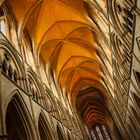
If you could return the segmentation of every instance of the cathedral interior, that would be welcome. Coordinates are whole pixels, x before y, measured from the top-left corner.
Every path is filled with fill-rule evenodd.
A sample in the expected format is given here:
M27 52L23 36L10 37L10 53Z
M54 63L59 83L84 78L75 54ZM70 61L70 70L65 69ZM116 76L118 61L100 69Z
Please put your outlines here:
M0 140L140 140L140 0L0 0Z

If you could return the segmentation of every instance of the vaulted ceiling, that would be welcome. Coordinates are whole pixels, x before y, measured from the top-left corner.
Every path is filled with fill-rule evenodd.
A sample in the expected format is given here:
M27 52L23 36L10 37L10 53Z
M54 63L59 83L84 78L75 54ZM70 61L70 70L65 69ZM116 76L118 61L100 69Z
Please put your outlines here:
M73 103L77 109L81 117L87 125L91 128L93 124L99 122L106 123L109 115L107 107L108 105L107 101L109 97L108 94L108 88L111 87L112 82L111 79L111 53L109 45L109 26L107 12L107 0L6 0L11 6L14 15L17 21L18 27L18 36L22 39L24 30L27 30L31 38L34 52L37 60L42 61L47 70L54 74L61 87L65 87L67 92L70 96Z

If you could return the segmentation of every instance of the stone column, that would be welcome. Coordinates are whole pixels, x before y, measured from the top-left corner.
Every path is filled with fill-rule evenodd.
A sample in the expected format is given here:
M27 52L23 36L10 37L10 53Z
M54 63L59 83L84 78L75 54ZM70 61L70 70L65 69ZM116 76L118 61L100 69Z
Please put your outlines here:
M3 94L2 91L2 72L1 74L2 70L2 64L1 66L2 62L1 57L0 58L0 140L7 140L6 126L5 122L4 109L2 95Z

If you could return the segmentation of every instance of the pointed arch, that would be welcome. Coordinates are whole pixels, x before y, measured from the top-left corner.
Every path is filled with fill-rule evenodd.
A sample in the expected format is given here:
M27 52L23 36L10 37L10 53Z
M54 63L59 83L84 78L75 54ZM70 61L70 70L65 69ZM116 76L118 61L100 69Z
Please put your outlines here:
M7 140L13 140L17 139L26 140L35 140L37 139L35 130L33 122L26 104L23 99L18 90L16 90L10 94L12 95L8 97L5 103L5 123L6 129L8 136Z
M25 72L24 67L19 56L19 55L15 49L5 38L1 38L0 41L0 52L2 56L3 54L3 59L4 57L8 57L9 60L10 58L10 63L11 63L13 68L16 72L17 76L16 74L16 79L13 79L17 81L18 80L17 84L18 83L22 88L23 86L24 90L26 86L24 81L19 81L22 79L24 80L26 76L25 77Z
M27 69L28 84L31 85L29 87L29 91L31 94L34 100L35 101L41 105L46 108L46 105L44 100L45 98L45 91L43 86L39 78L36 74L32 69Z
M63 132L59 124L57 124L57 132L58 140L65 140L65 137Z
M45 116L45 115L42 111L39 116L38 127L39 132L40 136L40 139L43 140L53 140L54 138L53 132L51 127L46 117Z

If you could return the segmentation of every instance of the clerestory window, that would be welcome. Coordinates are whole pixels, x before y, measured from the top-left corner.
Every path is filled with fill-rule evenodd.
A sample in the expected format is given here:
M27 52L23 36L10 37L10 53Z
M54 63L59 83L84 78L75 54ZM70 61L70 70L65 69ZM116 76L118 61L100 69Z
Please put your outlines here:
M4 13L2 9L0 9L0 30L6 37L6 21Z

